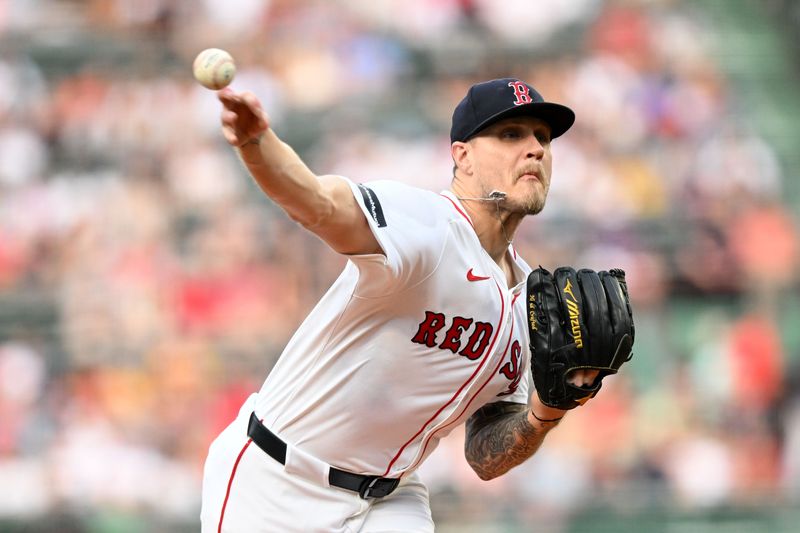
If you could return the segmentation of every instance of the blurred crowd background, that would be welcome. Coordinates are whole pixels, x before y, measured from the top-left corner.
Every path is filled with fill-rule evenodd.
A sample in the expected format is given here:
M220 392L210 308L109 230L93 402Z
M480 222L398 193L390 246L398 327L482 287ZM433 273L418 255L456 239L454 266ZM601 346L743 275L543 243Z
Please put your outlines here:
M439 531L796 531L800 504L800 322L798 209L800 202L799 8L793 0L316 0L0 0L0 531L136 532L198 530L201 469L208 445L267 374L293 330L337 275L345 261L298 227L256 189L219 131L219 102L191 79L191 60L204 47L225 47L239 63L233 87L259 95L277 130L318 173L338 173L359 181L390 178L435 190L447 188L451 174L448 133L451 110L472 83L493 77L518 76L578 113L576 127L554 143L554 178L547 208L523 226L514 244L531 265L626 269L638 328L634 360L588 405L571 413L534 459L492 483L480 482L462 459L463 433L455 431L421 470L430 490Z

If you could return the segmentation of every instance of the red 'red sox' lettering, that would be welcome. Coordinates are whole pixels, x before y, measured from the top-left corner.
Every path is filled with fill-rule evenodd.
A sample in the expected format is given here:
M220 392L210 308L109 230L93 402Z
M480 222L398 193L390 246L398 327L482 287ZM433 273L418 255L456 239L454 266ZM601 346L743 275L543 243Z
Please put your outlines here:
M437 346L442 350L446 349L472 360L480 358L488 346L493 330L492 324L483 322L475 322L472 318L457 317L451 320L449 328L445 332L442 342ZM444 328L446 324L445 314L426 311L425 319L420 323L417 331L411 340L415 343L421 344L432 348L437 345L436 334ZM472 330L462 349L462 338L469 329Z
M435 335L445 324L445 316L441 313L435 313L430 311L426 311L426 316L422 323L420 323L418 331L412 339L413 342L431 347L436 345Z
M460 349L460 340L461 336L466 329L470 327L473 321L472 319L456 316L453 320L451 327L446 332L444 341L438 346L442 349L448 349L455 353Z
M521 368L521 348L520 343L516 340L513 341L511 349L511 360L503 366L499 372L511 381L507 390L497 395L499 396L504 396L514 393L517 389L522 377Z
M475 324L475 329L467 342L467 345L459 354L471 360L475 360L481 357L489 342L493 329L491 323L477 322Z

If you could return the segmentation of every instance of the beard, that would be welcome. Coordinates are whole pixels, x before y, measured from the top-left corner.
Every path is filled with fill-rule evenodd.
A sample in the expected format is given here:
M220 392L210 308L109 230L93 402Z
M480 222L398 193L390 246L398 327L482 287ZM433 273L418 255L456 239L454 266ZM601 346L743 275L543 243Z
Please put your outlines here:
M545 205L548 192L549 186L540 182L541 188L535 186L534 188L523 201L518 211L526 215L535 215L541 212Z
M525 215L535 215L541 212L545 205L546 199L545 195L537 195L528 202L525 211Z
M512 214L525 215L536 215L542 211L546 202L546 191L541 192L537 191L532 191L526 198L518 199L506 199L500 200L497 204L498 209ZM484 193L483 197L488 198L490 193Z
M538 182L538 186L534 183L524 196L512 193L508 197L496 202L491 202L492 206L496 205L501 210L515 214L528 215L535 215L541 212L545 205L549 189L549 179L547 183ZM487 200L491 198L492 193L499 191L494 188L489 188L483 184L481 198Z

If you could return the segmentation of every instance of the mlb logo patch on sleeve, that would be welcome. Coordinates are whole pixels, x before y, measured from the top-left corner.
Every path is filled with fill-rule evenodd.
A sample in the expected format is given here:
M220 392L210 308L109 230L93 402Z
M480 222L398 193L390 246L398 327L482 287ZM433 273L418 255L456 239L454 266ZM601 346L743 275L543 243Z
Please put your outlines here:
M380 202L373 190L361 184L358 185L358 186L362 194L366 207L368 208L373 219L379 227L386 227L387 225Z

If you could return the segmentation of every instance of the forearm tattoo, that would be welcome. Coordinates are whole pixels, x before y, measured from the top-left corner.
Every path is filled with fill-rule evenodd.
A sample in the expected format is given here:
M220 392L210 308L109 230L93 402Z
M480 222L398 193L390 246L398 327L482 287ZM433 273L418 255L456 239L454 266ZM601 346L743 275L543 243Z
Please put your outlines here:
M484 406L471 416L466 423L465 454L467 461L481 479L486 480L502 475L534 454L541 444L548 430L533 427L529 422L527 416L528 409L525 405L507 402L499 402Z

